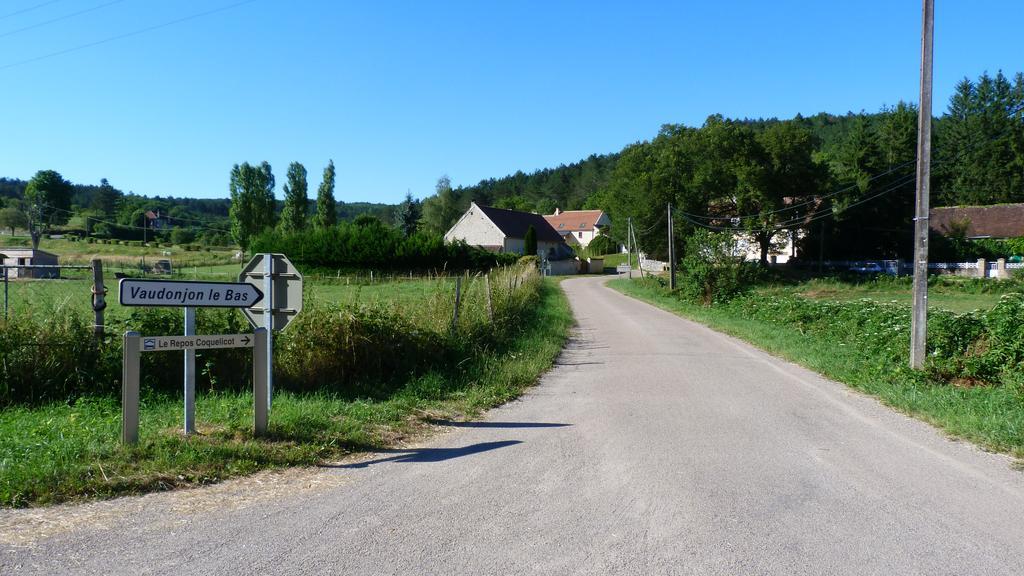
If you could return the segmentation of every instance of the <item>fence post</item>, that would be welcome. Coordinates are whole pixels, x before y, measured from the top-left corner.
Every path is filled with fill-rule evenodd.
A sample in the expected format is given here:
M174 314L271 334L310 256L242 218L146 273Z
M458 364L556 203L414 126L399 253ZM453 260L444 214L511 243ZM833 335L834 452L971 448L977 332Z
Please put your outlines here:
M140 366L140 332L129 331L125 333L123 343L122 405L122 443L129 444L134 444L138 442L139 430L139 388Z
M459 313L459 309L461 300L461 286L462 280L461 276L456 276L455 302L453 314L452 331L455 331L457 328Z
M3 268L4 298L4 318L6 322L8 315L8 269L5 265Z
M494 322L494 312L492 300L491 287L489 279L489 273L485 275L485 285L487 298L488 314L490 323L493 324Z
M104 311L106 307L105 297L106 291L103 280L102 260L98 259L92 259L93 282L92 295L92 304L94 312L94 338L98 341L102 340L104 335Z

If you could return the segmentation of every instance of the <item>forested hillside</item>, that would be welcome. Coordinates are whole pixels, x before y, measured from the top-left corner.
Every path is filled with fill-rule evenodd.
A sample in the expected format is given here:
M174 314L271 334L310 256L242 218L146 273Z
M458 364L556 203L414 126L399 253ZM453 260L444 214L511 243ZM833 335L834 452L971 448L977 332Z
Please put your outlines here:
M743 232L765 251L789 233L799 233L800 254L805 257L876 257L909 258L918 111L913 105L901 103L873 112L800 116L790 119L730 119L712 114L700 128L666 123L652 140L627 145L621 152L594 155L573 164L484 180L474 185L453 187L447 175L438 180L435 193L419 203L410 197L398 205L333 201L333 162L325 170L328 195L322 183L316 200L306 197L305 168L295 162L289 168L284 200L274 200L274 177L268 165L242 167L257 175L264 170L263 193L267 222L274 223L280 213L293 229L305 217L319 227L369 214L410 234L418 228L436 235L445 232L473 201L486 205L543 213L593 207L607 211L612 219L611 236L624 241L626 220L633 218L642 248L659 257L668 250L661 227L669 202L678 209L677 234L681 243L690 231L699 227ZM949 104L934 123L932 206L1024 202L1024 74L1008 78L1001 73L959 82ZM69 183L69 199L51 212L51 222L92 234L135 239L142 237L145 211L157 211L179 234L179 240L222 244L258 233L256 229L239 236L229 199L160 198L124 193L104 180L97 185ZM19 209L27 182L0 177L0 200L9 206L0 215L13 220L12 209Z
M799 232L800 255L807 257L865 258L870 257L906 258L910 257L917 130L917 108L902 102L875 112L799 116L792 119L729 119L713 114L700 128L666 123L652 140L629 145L618 153L592 157L568 166L483 181L474 186L451 188L446 177L439 182L437 194L423 201L424 225L436 230L446 230L471 201L549 214L556 205L566 210L583 207L604 209L612 216L612 236L624 242L626 218L633 218L642 248L659 257L667 253L664 229L667 204L672 203L678 211L676 235L680 242L696 227L743 232L764 249L791 232ZM1011 80L1001 73L960 82L948 106L935 120L933 131L932 206L1024 202L1024 76L1018 72Z

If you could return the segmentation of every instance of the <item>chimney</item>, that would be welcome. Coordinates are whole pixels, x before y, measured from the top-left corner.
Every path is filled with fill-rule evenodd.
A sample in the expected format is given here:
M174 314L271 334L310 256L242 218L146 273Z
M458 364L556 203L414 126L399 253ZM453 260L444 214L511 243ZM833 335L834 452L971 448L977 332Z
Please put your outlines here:
M556 207L554 211L554 215L556 216L561 214L562 211L557 207Z

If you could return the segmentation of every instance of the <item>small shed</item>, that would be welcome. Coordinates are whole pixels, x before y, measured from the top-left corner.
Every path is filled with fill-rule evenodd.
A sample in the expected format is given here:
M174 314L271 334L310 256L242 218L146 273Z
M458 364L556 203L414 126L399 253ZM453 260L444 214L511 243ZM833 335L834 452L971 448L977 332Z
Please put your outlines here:
M0 248L0 258L4 266L12 266L6 270L9 279L22 278L30 278L39 279L60 277L60 272L58 268L18 268L13 266L30 266L35 265L58 266L58 256L41 250L34 250L30 248Z

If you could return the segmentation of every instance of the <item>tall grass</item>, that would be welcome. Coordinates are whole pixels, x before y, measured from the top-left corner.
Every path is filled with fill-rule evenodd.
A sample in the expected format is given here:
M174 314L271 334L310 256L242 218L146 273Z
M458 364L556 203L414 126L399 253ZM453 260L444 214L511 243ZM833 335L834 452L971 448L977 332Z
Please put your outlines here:
M456 281L451 277L419 282L415 297L396 300L375 299L338 305L325 298L314 298L292 325L274 340L279 389L297 391L326 390L351 397L387 395L404 379L462 359L507 337L510 329L536 298L540 278L532 267L514 266L493 270L488 278L481 274L461 276L458 321L454 322ZM145 335L182 334L184 322L179 308L135 308L108 321L107 336L97 343L92 337L91 316L78 307L33 306L14 310L8 320L0 322L0 406L74 401L77 397L116 393L120 389L122 337L124 330L136 330ZM245 349L198 351L199 389L239 392L249 387L250 353ZM174 393L182 386L183 366L180 354L144 354L142 358L142 392ZM250 328L239 311L201 308L197 313L197 331L202 334L247 332ZM494 318L492 323L487 302L488 282Z
M313 463L388 444L419 429L418 416L463 417L512 399L549 367L561 349L572 321L567 302L556 284L542 281L535 271L511 269L492 277L501 314L494 325L474 307L479 296L468 297L468 315L453 329L447 309L394 325L396 312L379 303L337 306L316 304L318 318L329 322L319 332L305 332L296 324L283 334L277 350L280 387L276 387L267 440L252 437L252 394L218 384L202 390L197 401L197 436L180 436L181 401L178 394L148 387L142 396L139 445L129 448L119 445L120 401L114 394L81 394L69 401L9 406L0 410L0 505L29 505L92 497L103 497L215 482L262 468ZM335 371L356 368L362 363L376 366L358 368L361 378ZM467 281L468 289L478 291L483 278ZM142 358L166 356L179 365L181 356L152 354ZM486 340L476 340L476 335L493 330ZM503 275L518 275L510 284ZM439 349L441 356L422 356Z

